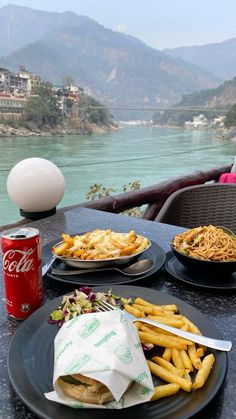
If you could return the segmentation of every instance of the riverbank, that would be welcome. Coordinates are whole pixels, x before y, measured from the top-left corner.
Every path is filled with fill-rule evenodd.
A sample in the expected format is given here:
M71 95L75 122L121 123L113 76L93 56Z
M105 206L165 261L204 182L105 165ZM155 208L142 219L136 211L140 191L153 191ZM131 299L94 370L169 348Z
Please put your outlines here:
M40 128L34 124L28 124L28 126L21 126L15 127L5 124L0 124L0 137L26 137L30 136L45 137L55 136L78 135L85 135L105 133L118 130L120 129L119 125L114 123L103 125L99 125L92 123L87 122L76 124L76 121L69 121L65 124L63 124L52 127L48 126L49 125Z

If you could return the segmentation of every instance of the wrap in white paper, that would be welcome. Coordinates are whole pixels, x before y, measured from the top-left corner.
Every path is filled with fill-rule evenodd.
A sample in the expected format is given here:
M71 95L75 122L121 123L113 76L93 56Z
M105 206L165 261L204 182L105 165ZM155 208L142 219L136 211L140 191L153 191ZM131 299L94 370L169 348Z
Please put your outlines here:
M47 399L76 408L110 408L118 409L142 403L151 399L154 389L151 375L142 349L137 330L127 317L123 311L117 309L109 312L95 313L91 313L79 316L65 323L61 328L55 338L54 345L54 368L53 381L54 391L44 394ZM105 384L109 389L113 395L115 400L102 405L98 405L85 403L72 399L63 393L57 383L58 377L78 373L97 380Z

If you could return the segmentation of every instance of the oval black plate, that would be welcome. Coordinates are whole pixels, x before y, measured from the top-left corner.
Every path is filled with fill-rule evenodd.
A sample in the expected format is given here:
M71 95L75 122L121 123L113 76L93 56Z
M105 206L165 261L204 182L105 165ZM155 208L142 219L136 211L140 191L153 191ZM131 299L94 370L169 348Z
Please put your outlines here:
M154 265L152 269L146 273L142 275L135 277L128 277L117 271L108 270L108 271L95 272L70 276L69 272L69 268L61 261L56 259L52 266L53 267L61 269L68 271L68 275L63 276L52 274L51 267L47 273L47 276L57 281L68 283L76 285L87 285L92 286L101 285L114 285L127 284L145 279L156 273L161 269L165 262L166 256L165 252L159 245L152 241L151 247L139 256L137 260L148 258L154 260ZM51 248L54 242L50 243L43 248L43 256L49 249L51 258Z
M207 273L205 276L203 272L199 273L189 270L180 263L174 255L172 251L169 251L166 256L166 261L164 267L167 273L176 279L189 284L199 287L208 288L217 290L225 290L236 289L236 272L223 275L219 272L220 273L214 272L213 274Z
M202 389L188 393L180 391L177 395L125 409L119 410L82 409L78 410L48 401L44 396L44 392L52 391L53 359L53 348L54 338L58 331L58 326L47 322L50 314L60 303L63 298L59 297L49 302L34 313L18 328L11 342L8 353L7 367L10 380L13 387L17 394L28 407L32 411L41 418L50 419L62 418L67 419L103 419L127 419L127 415L132 418L141 419L147 418L152 419L187 419L202 410L215 396L223 383L227 370L227 353L213 350L216 360L213 369L205 385ZM200 312L190 305L170 295L149 288L122 285L112 287L114 293L127 298L139 296L154 303L161 304L176 304L181 312L196 324L205 335L216 338L222 338L214 325ZM107 291L109 287L95 287L93 291Z

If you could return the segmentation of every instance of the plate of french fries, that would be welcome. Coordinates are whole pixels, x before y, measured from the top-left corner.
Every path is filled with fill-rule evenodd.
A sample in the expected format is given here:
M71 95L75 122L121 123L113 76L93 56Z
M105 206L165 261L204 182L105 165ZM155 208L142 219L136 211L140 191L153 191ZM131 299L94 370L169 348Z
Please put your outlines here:
M223 384L227 371L227 354L223 352L206 348L143 323L137 321L136 326L153 379L155 390L151 400L128 409L113 410L107 409L102 411L95 409L91 411L83 408L78 404L79 410L67 407L58 403L51 402L44 397L44 391L52 391L53 369L53 343L58 330L58 324L49 324L48 320L51 314L62 302L62 296L48 302L25 321L20 330L17 330L11 343L8 356L8 371L11 382L18 395L30 409L42 418L55 417L61 417L65 419L77 419L79 414L80 419L88 419L92 417L122 419L127 419L127 413L131 418L141 419L145 418L152 419L163 418L187 419L198 413L212 401ZM195 308L176 297L148 288L124 285L112 287L112 294L125 298L122 308L136 316L154 318L159 321L185 330L217 338L222 338L213 323L203 314ZM92 288L93 293L109 292L109 286Z
M63 233L61 237L63 239L52 247L52 251L53 255L67 265L76 268L97 268L101 267L128 263L139 256L151 247L151 243L149 239L138 234L133 230L126 233L120 232L116 232L110 229L96 229L82 234L72 235Z

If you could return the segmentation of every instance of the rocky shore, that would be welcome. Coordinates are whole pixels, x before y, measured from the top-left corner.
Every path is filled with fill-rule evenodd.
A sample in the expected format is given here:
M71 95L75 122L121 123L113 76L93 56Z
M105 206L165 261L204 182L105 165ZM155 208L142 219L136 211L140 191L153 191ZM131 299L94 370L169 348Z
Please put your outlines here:
M52 136L57 135L55 136L76 135L87 135L95 133L103 133L118 130L119 128L118 124L100 125L93 124L85 122L87 123L77 125L69 123L55 126L56 127L45 126L41 128L33 124L26 126L18 126L17 128L6 124L0 124L0 137L17 137L36 136L45 137Z

